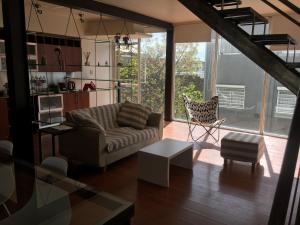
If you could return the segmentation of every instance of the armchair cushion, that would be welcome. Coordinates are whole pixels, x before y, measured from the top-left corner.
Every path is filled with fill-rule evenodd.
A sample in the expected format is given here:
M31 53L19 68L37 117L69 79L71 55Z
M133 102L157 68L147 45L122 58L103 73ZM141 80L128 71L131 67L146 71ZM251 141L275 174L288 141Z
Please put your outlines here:
M117 121L120 126L127 126L132 127L136 129L144 129L146 126L149 115L152 111L150 109L139 104L137 104L129 102L125 102L121 107L120 111L117 118Z

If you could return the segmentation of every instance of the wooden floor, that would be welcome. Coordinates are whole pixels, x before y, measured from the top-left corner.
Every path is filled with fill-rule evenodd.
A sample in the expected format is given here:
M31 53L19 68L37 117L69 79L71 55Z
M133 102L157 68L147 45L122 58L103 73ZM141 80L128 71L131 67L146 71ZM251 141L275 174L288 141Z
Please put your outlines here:
M260 225L267 224L269 214L281 165L286 143L285 139L270 137L265 137L267 150L256 173L251 175L251 164L233 162L225 172L223 168L223 160L220 156L220 143L215 144L209 139L199 144L195 144L194 155L194 166L193 171L174 167L171 168L170 181L170 188L164 188L148 183L137 180L137 156L133 155L110 166L105 173L95 169L84 168L79 170L76 176L79 180L97 188L111 193L124 199L135 202L135 215L132 221L132 225L165 225L174 224L183 225L187 224L204 225L217 225L221 224L236 225ZM164 132L164 138L171 138L181 140L186 140L187 132L187 127L186 123L173 122L166 125ZM221 130L221 137L230 131Z

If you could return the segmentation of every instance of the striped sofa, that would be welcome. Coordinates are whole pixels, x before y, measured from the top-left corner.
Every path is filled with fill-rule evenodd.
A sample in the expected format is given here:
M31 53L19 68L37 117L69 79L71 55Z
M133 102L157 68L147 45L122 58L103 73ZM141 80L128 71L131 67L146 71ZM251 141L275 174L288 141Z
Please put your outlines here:
M117 123L117 116L121 106L121 104L112 104L90 108L75 110L80 113L82 112L88 114L100 124L104 129L104 131L97 129L93 126L76 126L71 119L70 114L75 111L66 114L67 123L77 128L72 131L59 136L59 145L60 153L69 159L72 160L80 161L87 164L101 167L105 167L110 164L134 153L143 147L158 141L162 138L163 130L163 117L161 113L150 113L146 128L141 130L136 129L129 127L120 127Z

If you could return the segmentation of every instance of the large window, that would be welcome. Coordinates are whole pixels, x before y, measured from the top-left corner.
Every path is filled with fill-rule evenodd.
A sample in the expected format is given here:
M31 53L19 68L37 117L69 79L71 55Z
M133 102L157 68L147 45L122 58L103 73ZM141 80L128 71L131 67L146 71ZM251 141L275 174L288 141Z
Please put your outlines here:
M189 97L193 100L198 102L202 102L205 98L205 86L209 84L206 83L207 78L205 77L209 76L208 72L210 68L210 47L209 43L176 43L175 69L176 67L175 86L175 91L174 114L175 118L180 119L185 119L185 111L183 103L183 95L187 95Z
M140 75L141 103L149 107L156 112L163 112L164 110L165 72L165 64L166 42L166 33L154 33L150 35L153 37L141 39L141 46L140 69Z
M259 119L261 108L261 104L263 85L263 77L264 71L221 37L219 44L220 44L217 66L217 76L216 89L219 96L220 104L220 116L226 119L225 126L242 129L252 130L256 132L259 128Z
M289 130L296 102L296 95L291 92L281 84L274 79L270 76L267 77L269 78L268 89L267 104L265 116L265 129L264 127L265 132L275 134L284 135L288 135ZM286 51L276 51L275 53L280 57L285 60L286 58ZM298 50L295 55L295 60L296 62L300 61L300 51Z

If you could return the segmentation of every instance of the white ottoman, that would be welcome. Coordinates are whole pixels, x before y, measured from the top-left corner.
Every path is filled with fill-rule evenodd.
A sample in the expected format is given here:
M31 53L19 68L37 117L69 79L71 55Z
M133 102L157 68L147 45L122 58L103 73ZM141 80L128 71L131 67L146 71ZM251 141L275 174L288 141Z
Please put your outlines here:
M227 159L241 161L248 162L252 163L252 172L254 171L266 149L266 147L263 136L247 134L243 133L229 132L221 141L221 155L224 159L224 167L227 163Z
M67 176L68 165L67 161L61 158L55 157L48 157L41 163L41 167L42 167L58 174L65 176Z

